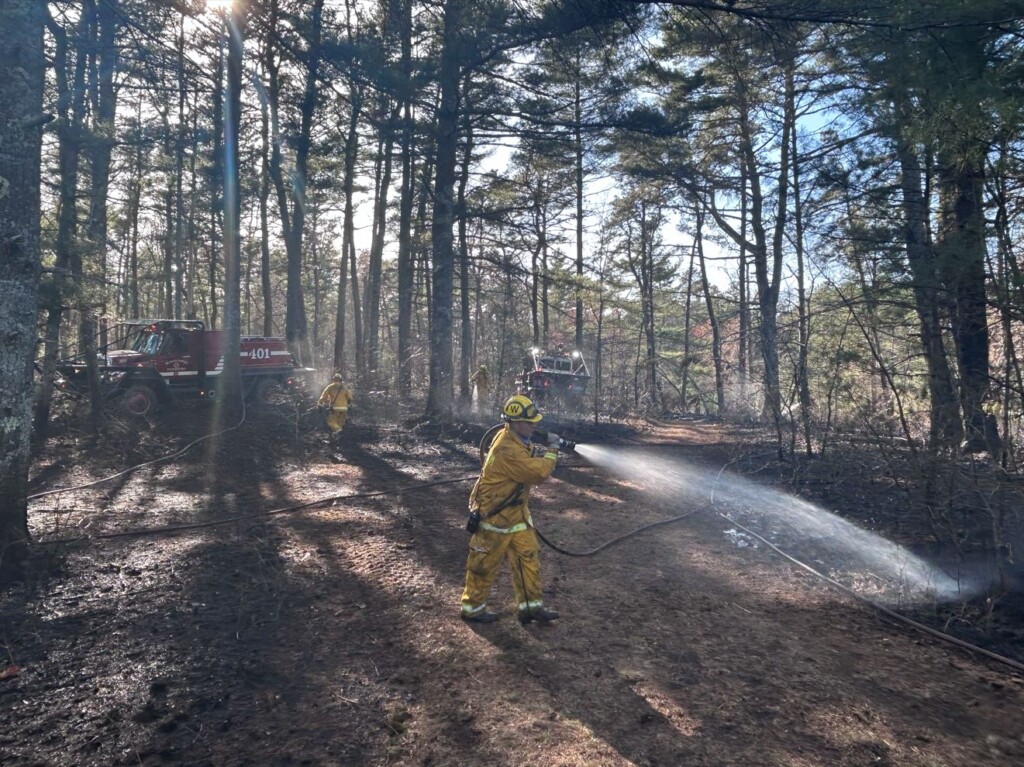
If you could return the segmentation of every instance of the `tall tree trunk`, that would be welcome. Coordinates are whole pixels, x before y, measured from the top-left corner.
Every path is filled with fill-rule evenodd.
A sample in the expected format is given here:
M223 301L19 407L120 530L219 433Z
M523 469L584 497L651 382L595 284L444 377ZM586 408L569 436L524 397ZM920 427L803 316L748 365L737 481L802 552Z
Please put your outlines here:
M411 232L415 183L413 157L413 95L411 91L412 69L412 10L413 0L402 0L400 40L402 82L406 85L401 94L402 111L401 154L401 189L397 264L398 284L397 389L404 400L411 392L411 336L413 287L413 266Z
M1000 140L993 182L992 196L996 207L994 226L997 246L996 282L998 291L998 307L1001 321L1003 356L1003 373L1001 406L1004 441L1001 464L1005 470L1016 471L1019 466L1016 456L1013 432L1010 421L1015 402L1024 396L1024 380L1014 335L1014 322L1020 318L1020 308L1024 303L1021 299L1022 286L1014 250L1009 209L1010 193L1006 170L1011 148L1008 137L1004 135Z
M391 184L392 174L394 139L394 127L398 124L400 104L396 104L384 127L384 138L381 144L381 161L382 165L375 203L373 234L370 250L364 300L367 368L369 379L377 387L380 359L380 311L382 284L383 252L386 235L388 196ZM384 112L389 107L385 103Z
M0 326L5 330L0 336L0 468L0 583L20 572L29 536L27 521L27 497L30 456L33 378L40 262L40 161L43 125L49 118L42 114L45 62L43 43L45 5L35 0L6 0L0 4L0 72L6 73L0 80L0 296Z
M129 251L128 278L126 286L127 294L125 302L130 318L136 319L141 317L140 308L139 259L139 226L141 206L143 178L145 173L143 144L140 135L134 148L126 215L129 222Z
M658 377L658 364L656 338L655 315L654 278L654 233L652 232L645 238L643 257L643 267L645 275L645 288L646 320L644 330L646 341L647 373L647 386L649 393L649 401L654 412L659 412L662 408L661 392Z
M178 96L177 126L174 159L174 198L175 204L174 221L173 272L173 318L182 319L182 305L183 283L185 272L183 261L185 246L184 167L185 146L187 135L186 108L187 86L184 68L185 34L185 18L184 13L181 19L177 41L177 62Z
M784 106L779 156L780 160L776 190L776 207L771 254L771 272L769 276L767 259L759 260L757 268L759 300L762 328L761 348L765 369L766 402L774 423L780 448L782 444L782 421L778 350L777 308L781 279L781 271L784 255L783 247L788 213L788 199L790 139L796 119L794 75L795 55L788 51L785 67ZM744 147L750 149L750 161L754 160L751 142Z
M574 100L573 105L573 132L575 199L576 208L575 309L575 325L574 344L577 351L583 348L583 290L584 256L583 232L584 226L584 150L582 136L582 99L580 77L580 53L577 49L576 76L573 85Z
M47 16L47 24L55 41L54 68L58 102L58 151L60 208L58 218L53 279L48 288L47 317L40 391L35 410L34 428L37 441L45 438L48 426L55 373L59 354L61 322L67 290L67 276L81 273L81 258L77 249L77 194L80 156L82 119L84 114L86 58L82 50L76 52L73 72L69 81L70 61L70 45L67 32L57 23ZM82 13L76 39L87 40L89 35L90 14Z
M469 374L472 352L473 333L470 310L469 281L470 264L467 231L468 212L466 198L466 192L469 180L473 148L472 124L468 117L469 105L467 105L467 114L463 122L463 129L466 135L464 154L458 181L457 211L458 219L458 238L461 334L459 372L460 403L467 408L471 404L472 396Z
M91 9L95 16L97 46L95 51L96 67L90 89L93 106L93 125L90 138L90 205L86 236L89 247L89 259L101 279L106 275L107 233L107 202L112 148L115 132L116 92L113 84L117 63L116 32L117 0L111 0ZM84 305L79 330L80 346L85 357L90 405L90 429L94 437L98 436L103 423L102 400L96 345L96 308L104 308L100 306Z
M968 450L979 452L989 449L996 455L998 438L986 425L987 417L983 407L989 388L989 347L985 276L985 225L983 213L983 171L980 159L967 152L958 156L944 157L940 162L939 174L940 192L940 253L943 281L952 301L951 321L960 375L960 398Z
M308 326L303 287L303 243L305 215L309 205L308 166L311 149L312 128L317 104L321 55L323 0L314 0L310 14L310 35L306 57L307 72L303 97L300 107L300 125L296 143L295 177L293 189L292 224L287 244L288 264L288 292L287 311L292 317L290 323L286 317L286 334L290 331L289 342L305 365L313 362L308 339Z
M539 234L540 227L538 223L536 227L538 234L537 244L533 248L531 255L531 277L530 298L532 325L533 331L532 343L536 347L541 345L540 302L539 292L541 279L539 261L541 245ZM534 215L539 220L539 210L535 208Z
M312 362L308 339L308 327L302 281L303 263L302 247L305 215L309 203L307 179L312 127L316 107L321 49L323 0L314 0L310 20L310 36L306 58L306 81L300 108L300 125L295 141L295 166L291 185L285 183L280 149L279 108L280 89L279 80L279 67L272 42L268 39L265 62L269 77L268 97L273 131L273 147L269 169L277 192L278 204L287 256L286 337L292 353L306 365ZM278 3L273 0L268 10L271 28L274 28L278 14ZM289 210L288 197L290 191L293 202Z
M413 252L414 286L414 295L423 295L427 312L415 312L414 317L417 338L429 337L431 316L429 309L432 305L431 262L429 249L426 245L426 231L429 225L427 210L433 175L433 160L430 152L425 152L417 203L417 212L414 222L414 241L417 245ZM424 367L424 355L420 353L417 357L417 372L422 380L428 374ZM424 320L426 320L426 330L424 330Z
M654 215L647 200L640 200L637 205L636 222L639 234L637 248L629 253L628 260L629 267L637 283L641 300L641 325L639 330L636 372L634 376L634 404L639 407L641 392L639 372L640 368L641 348L643 349L643 391L649 411L657 411L661 406L660 389L658 383L657 349L654 319L655 312L654 287L655 234L660 224L660 215Z
M454 394L453 381L452 319L453 281L453 241L454 193L458 130L458 106L460 77L459 56L459 36L462 25L463 0L447 0L444 12L443 39L439 72L440 101L437 112L437 132L434 198L431 239L433 254L429 382L426 412L429 416L446 420L451 418Z
M549 269L549 243L547 235L547 201L546 198L541 211L540 264L541 268L541 286L542 328L542 344L546 349L549 344L550 326L550 314L549 291L550 286Z
M163 268L161 272L162 317L169 318L174 318L175 292L175 284L174 277L177 267L175 261L175 236L174 189L175 185L174 174L170 173L166 177L167 185L163 193L164 221L163 248ZM165 130L169 129L169 125L165 119Z
M210 191L212 202L210 214L209 255L209 313L205 318L209 327L214 328L218 326L219 309L218 292L219 281L217 268L219 255L223 247L225 176L224 147L224 117L225 103L223 86L225 70L224 39L222 35L216 71L212 107L213 141L210 178Z
M682 364L680 392L682 408L684 412L689 412L687 397L691 359L691 313L694 276L694 265L696 254L697 244L696 237L691 250L687 275L686 295L684 305L683 355Z
M227 92L225 101L224 140L225 161L224 196L224 320L223 369L217 387L219 411L224 418L240 414L243 397L240 358L241 349L240 274L241 257L240 232L241 194L239 172L239 140L244 41L247 10L245 0L234 0L228 22Z
M739 294L738 321L738 353L737 370L739 378L740 402L745 404L747 400L747 388L751 372L749 344L751 319L750 314L748 251L745 245L747 240L748 212L747 177L745 164L740 162L740 225L738 279Z
M942 318L941 305L943 293L937 275L935 253L928 234L928 202L922 191L922 168L917 152L906 136L910 128L904 122L909 106L899 92L894 103L897 119L896 152L900 165L905 247L913 281L913 292L922 348L927 366L930 409L930 446L932 450L956 449L963 438L963 433L954 381L942 335Z
M805 264L803 242L804 232L799 177L800 161L798 135L795 124L791 134L792 149L791 154L794 227L794 245L797 263L798 318L799 330L799 348L796 375L800 408L800 420L803 430L806 456L813 457L813 449L811 425L811 410L812 406L809 380L808 357L810 342L810 306L805 277Z
M356 352L355 356L356 374L361 381L365 378L365 352L363 326L363 315L359 285L359 275L356 251L354 239L349 241L348 256L350 274L353 323L353 335Z
M696 233L695 237L701 277L702 289L705 298L706 308L712 333L712 353L715 375L716 401L716 415L724 415L726 405L725 400L724 367L722 351L721 331L710 289L703 243L703 225L705 212L702 206L698 204L696 208Z
M197 167L197 159L198 153L193 146L189 159L189 202L186 220L187 244L187 280L185 284L187 293L188 303L187 319L196 319L197 279L198 260L196 243L199 239L196 229L196 212L199 207L197 195L198 180ZM198 104L198 94L195 94L190 108L192 117L192 133L194 138L198 132L199 109Z
M353 201L355 181L355 169L358 147L358 124L362 102L362 92L355 88L351 93L350 117L344 152L343 192L344 198L343 231L336 320L335 324L334 365L335 370L344 374L345 370L344 356L346 339L346 323L348 278L347 274L350 251L354 249L354 206Z
M603 331L605 302L604 279L604 267L601 268L598 289L597 324L596 330L594 368L593 374L594 378L594 423L598 423L600 419L600 404L602 399L603 377Z
M270 169L270 122L269 107L265 100L261 99L261 166L259 200L259 209L261 240L260 244L261 288L263 303L263 313L262 334L266 337L273 336L273 307L271 277L269 216L269 201L271 180Z

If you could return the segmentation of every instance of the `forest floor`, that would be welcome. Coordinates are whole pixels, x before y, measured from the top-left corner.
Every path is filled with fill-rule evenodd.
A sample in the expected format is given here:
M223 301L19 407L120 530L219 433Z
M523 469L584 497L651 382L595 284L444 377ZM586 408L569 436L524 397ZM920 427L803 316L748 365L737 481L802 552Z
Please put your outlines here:
M545 535L570 549L586 550L645 524L694 510L687 519L633 536L589 558L572 558L541 550L546 603L563 615L555 624L522 626L515 620L506 565L491 601L503 618L490 626L463 623L458 610L467 542L464 521L469 480L395 492L434 481L473 477L483 425L407 428L357 415L339 455L332 457L319 436L276 416L253 417L236 430L103 484L32 500L30 522L37 540L87 539L37 546L32 577L2 592L0 613L0 765L44 765L786 765L955 767L1024 764L1024 677L1011 668L915 633L826 585L762 546L741 544L726 520L684 498L668 506L644 488L570 456L533 496L533 515ZM129 426L91 450L69 430L51 441L32 472L33 493L99 479L183 447L202 432L207 411L161 415L141 428ZM653 451L710 471L750 469L766 449L753 432L706 419L655 424L576 426L569 436L610 446ZM899 499L866 474L867 459L850 453L820 470L830 478L811 501L879 520ZM1008 624L992 648L1024 658L1020 635ZM266 516L257 514L334 497L382 491L390 494L338 500ZM197 523L191 530L101 538L106 534ZM783 468L757 472L759 482L784 479Z

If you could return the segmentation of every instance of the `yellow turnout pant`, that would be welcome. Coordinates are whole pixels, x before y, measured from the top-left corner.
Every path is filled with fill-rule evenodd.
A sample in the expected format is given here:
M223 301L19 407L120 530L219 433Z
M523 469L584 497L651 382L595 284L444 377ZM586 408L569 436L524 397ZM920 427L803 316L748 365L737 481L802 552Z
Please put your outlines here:
M347 408L338 408L334 407L328 414L326 419L328 427L332 434L337 434L345 427L347 420Z
M484 611L491 588L496 577L503 557L507 558L510 565L518 612L523 613L534 612L542 606L538 541L534 529L523 523L507 528L497 528L484 522L476 533L470 538L464 590L461 599L461 609L464 616L473 616Z

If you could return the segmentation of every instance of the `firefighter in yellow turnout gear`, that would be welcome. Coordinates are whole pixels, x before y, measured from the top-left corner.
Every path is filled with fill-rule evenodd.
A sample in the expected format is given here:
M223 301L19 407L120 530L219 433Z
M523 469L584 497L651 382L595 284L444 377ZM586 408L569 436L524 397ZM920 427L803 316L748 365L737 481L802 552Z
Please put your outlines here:
M524 624L533 621L548 622L557 618L559 613L544 607L541 594L539 546L528 505L530 487L547 479L555 468L557 457L556 447L530 445L530 438L541 415L529 398L516 394L504 403L502 418L508 423L492 443L479 478L470 494L470 510L479 513L478 527L470 538L464 590L461 599L461 616L466 621L485 623L496 621L499 615L487 610L487 599L504 557L510 564L519 620Z
M476 372L470 378L470 382L475 386L475 394L474 409L478 411L485 407L489 396L489 374L486 365L481 364Z
M336 373L332 378L332 382L324 389L318 401L318 405L326 411L326 424L331 436L331 441L336 441L346 424L349 407L353 399L353 394L344 384L340 373Z

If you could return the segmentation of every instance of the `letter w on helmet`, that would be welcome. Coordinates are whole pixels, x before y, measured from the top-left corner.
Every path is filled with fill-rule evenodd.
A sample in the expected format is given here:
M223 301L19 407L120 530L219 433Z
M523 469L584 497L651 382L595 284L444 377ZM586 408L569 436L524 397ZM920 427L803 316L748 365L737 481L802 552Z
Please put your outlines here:
M510 422L523 421L534 423L538 422L542 419L542 415L530 399L522 395L512 395L505 403L502 409L502 415L503 419Z

